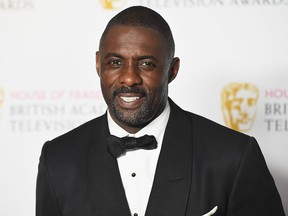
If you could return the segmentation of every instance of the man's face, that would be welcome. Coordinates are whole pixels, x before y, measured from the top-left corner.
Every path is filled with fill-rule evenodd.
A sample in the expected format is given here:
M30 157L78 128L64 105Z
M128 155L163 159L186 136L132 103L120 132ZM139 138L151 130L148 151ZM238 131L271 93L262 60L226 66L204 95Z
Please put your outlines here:
M136 132L146 125L160 114L165 107L168 95L168 83L174 79L178 71L179 65L179 58L169 59L165 41L157 31L149 28L125 26L115 26L111 28L102 42L99 52L96 55L96 67L101 83L102 92L110 113L115 122L129 132Z
M232 127L240 131L247 131L251 129L256 113L257 94L251 90L247 89L240 89L235 95L233 100L230 103L231 121Z

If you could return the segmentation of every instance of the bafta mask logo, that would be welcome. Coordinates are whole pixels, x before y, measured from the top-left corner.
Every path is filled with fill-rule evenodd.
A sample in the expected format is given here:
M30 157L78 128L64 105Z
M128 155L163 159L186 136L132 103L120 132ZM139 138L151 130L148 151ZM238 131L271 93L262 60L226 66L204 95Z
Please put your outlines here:
M235 130L242 132L246 132L252 129L256 114L257 109L257 105L259 94L258 88L254 85L249 83L230 83L223 88L222 95L222 110L224 117L225 125Z
M109 10L113 9L117 9L123 7L125 3L125 0L100 0L101 3L104 8Z
M3 106L4 102L4 91L0 86L0 108Z

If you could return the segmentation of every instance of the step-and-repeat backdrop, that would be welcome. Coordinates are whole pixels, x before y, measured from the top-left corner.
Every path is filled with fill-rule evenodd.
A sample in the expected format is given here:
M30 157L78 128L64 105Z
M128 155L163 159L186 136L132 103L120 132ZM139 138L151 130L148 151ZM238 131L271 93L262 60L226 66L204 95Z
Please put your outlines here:
M176 54L181 60L181 68L177 78L170 85L170 96L183 108L207 117L219 123L256 137L280 192L286 213L288 213L288 42L288 0L106 0L86 0L82 1L60 0L0 0L0 175L0 216L34 215L35 201L35 185L39 155L44 142L69 130L86 121L104 113L106 108L99 86L99 80L95 70L95 52L98 46L98 40L108 20L122 9L132 5L142 5L150 7L161 13L170 24L176 41Z

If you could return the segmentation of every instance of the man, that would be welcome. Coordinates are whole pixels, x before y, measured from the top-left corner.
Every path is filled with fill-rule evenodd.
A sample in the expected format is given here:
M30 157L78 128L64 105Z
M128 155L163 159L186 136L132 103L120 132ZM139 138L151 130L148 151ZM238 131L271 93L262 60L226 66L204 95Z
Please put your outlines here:
M37 216L123 216L127 215L166 216L178 216L223 215L231 216L266 215L280 216L284 215L280 197L255 139L226 128L194 114L181 110L168 96L168 85L177 75L180 63L179 58L174 57L174 43L171 31L165 20L154 11L144 7L137 6L126 9L110 20L101 38L99 49L96 55L96 67L101 83L102 92L108 107L107 113L45 144L43 148L40 160L37 184ZM143 145L142 140L149 141Z
M246 83L232 83L226 86L225 86L222 92L222 108L225 122L227 126L235 130L242 132L246 132L250 131L253 125L255 119L256 113L256 107L259 96L258 88L252 84Z

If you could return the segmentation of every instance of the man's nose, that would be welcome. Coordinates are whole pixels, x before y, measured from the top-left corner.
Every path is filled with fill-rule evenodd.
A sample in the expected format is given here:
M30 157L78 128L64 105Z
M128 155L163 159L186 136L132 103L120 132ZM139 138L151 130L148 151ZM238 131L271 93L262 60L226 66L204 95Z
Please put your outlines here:
M142 82L142 80L140 76L140 70L138 66L130 64L126 66L121 69L122 70L121 73L118 78L120 84L130 87L137 85L140 85Z

